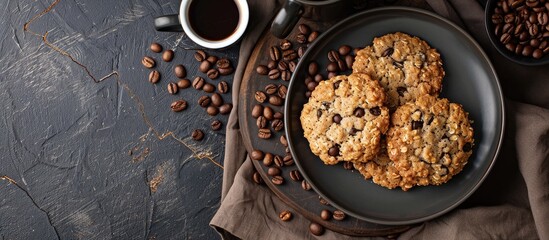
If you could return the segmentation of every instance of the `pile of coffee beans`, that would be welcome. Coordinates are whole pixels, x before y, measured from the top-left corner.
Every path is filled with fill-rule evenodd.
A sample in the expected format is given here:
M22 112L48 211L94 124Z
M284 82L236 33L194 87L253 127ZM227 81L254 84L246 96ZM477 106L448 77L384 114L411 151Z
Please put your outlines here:
M549 3L544 0L499 0L491 16L492 23L495 25L494 33L501 43L510 51L516 54L537 59L541 58L549 53Z
M329 62L325 68L325 72L321 72L319 64L315 61L311 61L308 66L308 74L304 81L305 86L306 84L307 90L305 93L306 97L310 97L312 92L321 81L334 77L341 74L347 74L352 68L353 63L355 58L353 54L352 55L353 49L350 45L341 45L338 49L334 50L334 49L328 51L327 58Z
M185 66L181 64L176 64L173 68L173 74L177 81L168 82L166 86L167 92L172 95L177 95L182 90L192 87L197 90L201 90L207 93L198 99L199 106L203 107L208 115L213 116L220 114L226 115L230 113L233 107L231 103L225 103L221 94L229 94L229 83L223 80L218 82L217 85L207 82L202 76L195 76L192 82L187 78L187 70ZM198 71L205 73L208 79L215 80L223 76L231 75L235 70L230 60L226 58L221 58L211 55L210 57L204 50L199 50L194 53L194 57L199 63ZM148 81L153 84L158 84L163 76L156 68L158 64L153 56L144 56L141 62L144 67L151 70L148 76ZM155 42L150 45L150 50L154 53L161 53L160 59L165 62L172 62L175 54L173 50L164 50L161 44ZM181 112L187 109L189 103L183 99L176 99L170 105L170 109L174 112ZM195 129L191 134L192 140L201 141L204 137L204 132L199 129ZM210 124L212 131L217 131L221 129L223 125L220 120L214 119Z

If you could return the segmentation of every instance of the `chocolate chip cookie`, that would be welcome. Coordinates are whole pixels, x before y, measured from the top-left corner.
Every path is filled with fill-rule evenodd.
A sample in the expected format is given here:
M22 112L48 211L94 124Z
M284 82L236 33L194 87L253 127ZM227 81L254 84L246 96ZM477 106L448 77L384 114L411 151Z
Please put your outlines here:
M348 161L365 162L373 158L378 152L380 148L380 139L382 134L386 133L389 123L389 110L383 105L386 99L385 93L377 81L372 79L366 74L356 73L349 76L336 76L328 80L320 82L303 108L300 118L305 137L309 142L312 152L316 155L326 164L332 165L342 161Z
M452 103L447 99L441 99L428 95L420 96L415 102L410 102L399 107L391 116L391 125L387 135L387 145L388 155L405 183L406 188L418 185L438 185L446 182L463 169L472 153L474 145L473 130L467 113L460 104Z
M368 74L373 78L379 80L387 95L389 108L392 112L399 106L410 101L414 101L418 97L427 94L438 96L442 86L442 80L445 74L442 65L441 57L437 50L431 47L424 41L420 39L401 32L397 32L374 38L372 45L358 51L353 66L353 72L360 72Z

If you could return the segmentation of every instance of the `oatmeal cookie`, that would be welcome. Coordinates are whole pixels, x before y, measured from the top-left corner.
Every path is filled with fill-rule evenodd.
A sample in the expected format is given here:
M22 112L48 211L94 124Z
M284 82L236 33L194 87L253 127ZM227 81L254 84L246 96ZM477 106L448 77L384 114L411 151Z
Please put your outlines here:
M415 102L411 102L399 107L391 116L391 125L387 135L387 148L389 157L405 181L407 186L422 185L438 185L446 182L461 171L471 155L474 142L473 135L473 129L468 118L468 114L460 104L451 103L446 99L440 99L429 95L425 95L418 98Z
M420 39L401 32L397 32L375 38L372 45L358 51L353 66L353 72L360 72L368 74L373 78L379 80L387 95L389 108L392 112L399 106L410 101L414 101L420 96L427 94L436 96L440 93L442 86L442 80L445 74L442 65L441 57L437 50L431 47L424 41Z
M326 164L332 165L340 161L353 161L364 162L373 158L379 152L381 135L387 132L389 121L389 111L383 104L385 100L385 93L377 81L372 79L366 74L357 73L349 76L337 76L325 81L320 82L303 108L300 118L305 137L309 142L312 152L316 155Z

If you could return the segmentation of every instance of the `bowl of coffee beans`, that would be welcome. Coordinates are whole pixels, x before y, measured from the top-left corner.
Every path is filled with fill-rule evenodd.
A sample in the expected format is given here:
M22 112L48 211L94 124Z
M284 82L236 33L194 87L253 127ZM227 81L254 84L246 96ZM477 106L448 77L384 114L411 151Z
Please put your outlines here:
M520 64L527 65L541 65L549 63L549 1L543 0L488 0L485 10L486 29L490 40L497 50L503 55L509 59Z

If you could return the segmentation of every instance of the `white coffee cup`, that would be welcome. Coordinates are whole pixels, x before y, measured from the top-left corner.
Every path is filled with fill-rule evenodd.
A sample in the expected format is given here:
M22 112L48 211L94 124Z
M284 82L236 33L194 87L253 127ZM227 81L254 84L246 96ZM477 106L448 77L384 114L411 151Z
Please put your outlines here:
M246 0L182 0L180 7L179 14L162 16L155 18L154 24L157 31L184 31L187 36L194 42L203 47L213 49L218 49L227 47L239 41L246 30L249 20L249 7ZM226 33L221 35L217 36L211 34ZM236 11L238 12L238 16L235 16Z

